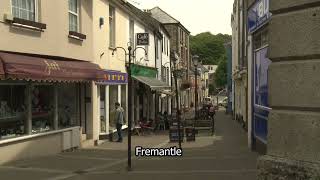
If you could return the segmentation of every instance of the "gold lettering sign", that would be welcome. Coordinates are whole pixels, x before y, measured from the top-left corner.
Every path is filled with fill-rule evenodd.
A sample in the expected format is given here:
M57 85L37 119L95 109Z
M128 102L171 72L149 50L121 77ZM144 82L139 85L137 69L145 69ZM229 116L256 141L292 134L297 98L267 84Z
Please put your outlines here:
M47 60L44 60L44 63L46 64L45 73L46 71L47 75L51 75L51 72L54 71L59 71L60 69L59 64L57 62L53 61L49 63Z

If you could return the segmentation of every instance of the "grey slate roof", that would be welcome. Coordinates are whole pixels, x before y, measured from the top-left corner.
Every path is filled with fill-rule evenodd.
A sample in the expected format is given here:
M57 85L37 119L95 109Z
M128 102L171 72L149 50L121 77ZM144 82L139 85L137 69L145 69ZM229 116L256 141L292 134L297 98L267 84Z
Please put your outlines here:
M152 14L152 16L162 23L180 23L180 22L164 11L158 7L155 7L150 10Z
M140 19L148 25L158 36L162 38L162 36L159 30L162 29L166 35L170 37L169 33L167 31L164 27L159 21L152 17L150 13L146 12L143 11L133 5L128 2L127 2L123 4L126 8L127 9L133 13Z
M189 33L191 32L180 23L182 22L180 22L169 14L163 10L159 7L155 7L149 10L151 12L151 16L155 18L157 20L163 24L177 24L179 25Z

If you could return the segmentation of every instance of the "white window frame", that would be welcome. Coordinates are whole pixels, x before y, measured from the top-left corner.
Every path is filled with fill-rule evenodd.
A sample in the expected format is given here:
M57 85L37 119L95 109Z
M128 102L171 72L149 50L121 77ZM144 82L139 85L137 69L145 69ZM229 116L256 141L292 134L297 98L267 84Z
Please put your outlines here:
M68 20L69 18L69 14L71 14L77 16L77 28L76 32L80 32L80 17L79 19L80 15L80 8L78 7L82 6L80 4L80 0L76 0L77 6L77 13L74 12L70 10L69 5L69 0L68 1ZM69 31L71 31L70 26L70 19L69 22Z
M114 6L110 4L109 5L109 32L110 30L109 35L109 47L111 48L115 48L116 46L116 10L115 6ZM110 20L112 20L112 32L113 32L111 36L111 34ZM113 13L111 14L114 16L110 16L110 10L113 9ZM111 37L112 35L113 36L113 40L112 42Z
M38 12L39 8L38 10L38 4L39 4L38 0L34 0L34 7L35 5L34 11L34 15L35 19L34 17L34 22L38 22L39 20L38 16ZM10 4L11 10L10 8L11 11L11 15L14 16L13 11L13 0L10 0ZM31 21L33 20L25 19ZM20 18L22 17L18 17L16 18ZM20 6L19 8L21 9Z

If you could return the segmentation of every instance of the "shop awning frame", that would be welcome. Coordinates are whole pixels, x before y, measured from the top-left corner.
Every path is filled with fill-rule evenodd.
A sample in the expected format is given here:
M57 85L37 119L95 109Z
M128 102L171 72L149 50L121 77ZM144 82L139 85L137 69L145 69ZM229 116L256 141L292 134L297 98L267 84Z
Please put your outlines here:
M97 80L102 78L101 68L96 64L86 61L66 59L62 59L54 58L46 56L46 57L35 56L17 53L0 52L0 76L2 79L25 80L29 81L60 82L73 82L92 81Z
M142 76L132 76L132 78L150 87L151 90L162 90L169 89L172 87L170 86L166 83L159 80L155 78Z

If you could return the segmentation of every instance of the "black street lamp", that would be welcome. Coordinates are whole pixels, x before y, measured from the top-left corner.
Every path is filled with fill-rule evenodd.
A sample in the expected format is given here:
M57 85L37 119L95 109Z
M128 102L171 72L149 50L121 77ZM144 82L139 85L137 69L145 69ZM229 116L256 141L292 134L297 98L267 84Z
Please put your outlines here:
M181 76L182 72L182 71L177 68L178 60L179 58L177 54L178 53L172 52L170 56L171 60L173 63L173 75L175 80L175 84L176 90L175 88L176 100L176 110L177 108L176 116L178 128L178 137L179 147L181 150L181 131L180 127L181 125L181 121L180 119L181 113L179 105L179 100L178 87L178 83L177 78Z
M143 49L145 52L146 57L147 55L147 50L142 47L138 47L133 50L132 49L131 42L129 42L127 47L128 53L127 52L125 48L121 47L117 47L113 49L112 54L113 56L114 54L114 53L117 49L121 49L124 50L126 57L128 54L129 59L127 63L126 61L126 65L128 76L128 117L128 155L127 166L127 170L130 171L132 170L131 161L131 139L132 133L131 135L132 123L132 111L131 107L133 107L132 98L132 90L131 92L132 85L131 68L132 60L131 62L131 57L134 56L135 51L138 49Z
M199 61L199 57L198 55L194 55L192 58L193 63L195 67L195 120L199 119L198 118L198 85L197 80L198 76L197 78L198 72L198 67L201 62Z

